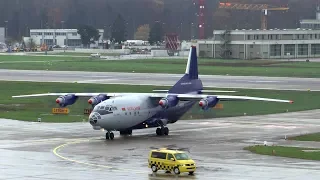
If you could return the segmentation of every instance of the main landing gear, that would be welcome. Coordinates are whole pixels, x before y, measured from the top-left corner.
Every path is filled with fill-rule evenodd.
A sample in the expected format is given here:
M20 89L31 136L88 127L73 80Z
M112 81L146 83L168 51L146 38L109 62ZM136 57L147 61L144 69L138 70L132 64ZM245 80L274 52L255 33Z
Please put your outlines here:
M128 130L120 131L120 135L124 136L131 135L132 135L132 130L130 129L126 129Z
M113 140L114 138L114 133L112 132L107 132L106 135L106 139L110 139Z
M160 127L162 128L157 128L156 130L156 134L159 136L168 135L169 133L169 129L166 127Z

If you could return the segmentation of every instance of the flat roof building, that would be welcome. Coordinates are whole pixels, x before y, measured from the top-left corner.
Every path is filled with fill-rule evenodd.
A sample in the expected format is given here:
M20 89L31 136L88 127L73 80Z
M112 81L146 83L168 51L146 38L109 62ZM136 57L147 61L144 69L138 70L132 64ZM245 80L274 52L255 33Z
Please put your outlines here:
M301 28L310 29L320 29L320 19L303 19L305 20L300 20L300 26Z
M31 36L24 40L27 40L28 38L32 38L37 46L39 46L45 43L45 44L49 46L54 45L74 47L82 47L81 36L77 33L77 29L30 29L30 35ZM99 31L100 37L99 42L103 42L103 38L104 30L102 29L98 29ZM97 46L98 42L96 42L96 44L90 46Z
M265 59L288 58L303 58L320 57L320 30L303 29L297 28L299 29L287 29L253 30L217 30L213 31L213 38L204 40L198 40L197 45L199 50L198 53L200 57L223 58L248 59Z
M320 7L318 6L317 5L316 12L316 19L306 19L300 20L300 26L301 28L310 29L320 29Z

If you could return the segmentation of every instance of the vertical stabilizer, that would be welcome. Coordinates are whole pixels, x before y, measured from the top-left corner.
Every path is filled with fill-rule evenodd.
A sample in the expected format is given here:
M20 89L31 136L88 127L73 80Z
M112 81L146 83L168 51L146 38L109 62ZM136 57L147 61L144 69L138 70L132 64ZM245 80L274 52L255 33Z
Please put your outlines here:
M198 67L197 56L196 47L191 47L190 50L189 54L188 61L186 69L185 74L188 74L190 79L198 79Z
M198 64L196 47L195 46L191 46L190 50L187 64L185 74L168 92L169 93L180 93L178 94L187 93L192 93L197 92L203 89L202 83L200 79L198 79Z

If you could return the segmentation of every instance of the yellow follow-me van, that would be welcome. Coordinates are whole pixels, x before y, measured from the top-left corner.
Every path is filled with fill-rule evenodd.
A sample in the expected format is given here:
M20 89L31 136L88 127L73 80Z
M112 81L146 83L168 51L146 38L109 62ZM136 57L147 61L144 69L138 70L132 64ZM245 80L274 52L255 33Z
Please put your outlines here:
M164 170L168 172L172 172L172 171L176 174L187 172L191 175L195 172L196 168L196 164L195 163L185 152L181 151L164 149L160 149L158 150L151 150L149 154L148 163L148 167L152 169L153 172L157 172L159 170Z

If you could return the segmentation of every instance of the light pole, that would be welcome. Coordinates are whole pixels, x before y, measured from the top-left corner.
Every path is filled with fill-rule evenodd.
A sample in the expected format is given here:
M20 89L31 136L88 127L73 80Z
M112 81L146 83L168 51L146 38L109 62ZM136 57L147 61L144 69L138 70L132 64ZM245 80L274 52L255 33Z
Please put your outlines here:
M183 23L181 21L180 25L181 23L180 28L180 39L182 39L182 35L183 31L182 29Z
M194 29L194 23L192 21L191 26L191 41L194 37L194 31L193 33Z
M5 23L5 39L7 39L7 34L8 26L7 28L8 21L4 21Z
M62 28L61 29L65 28L64 27L64 22L66 21L61 21Z

